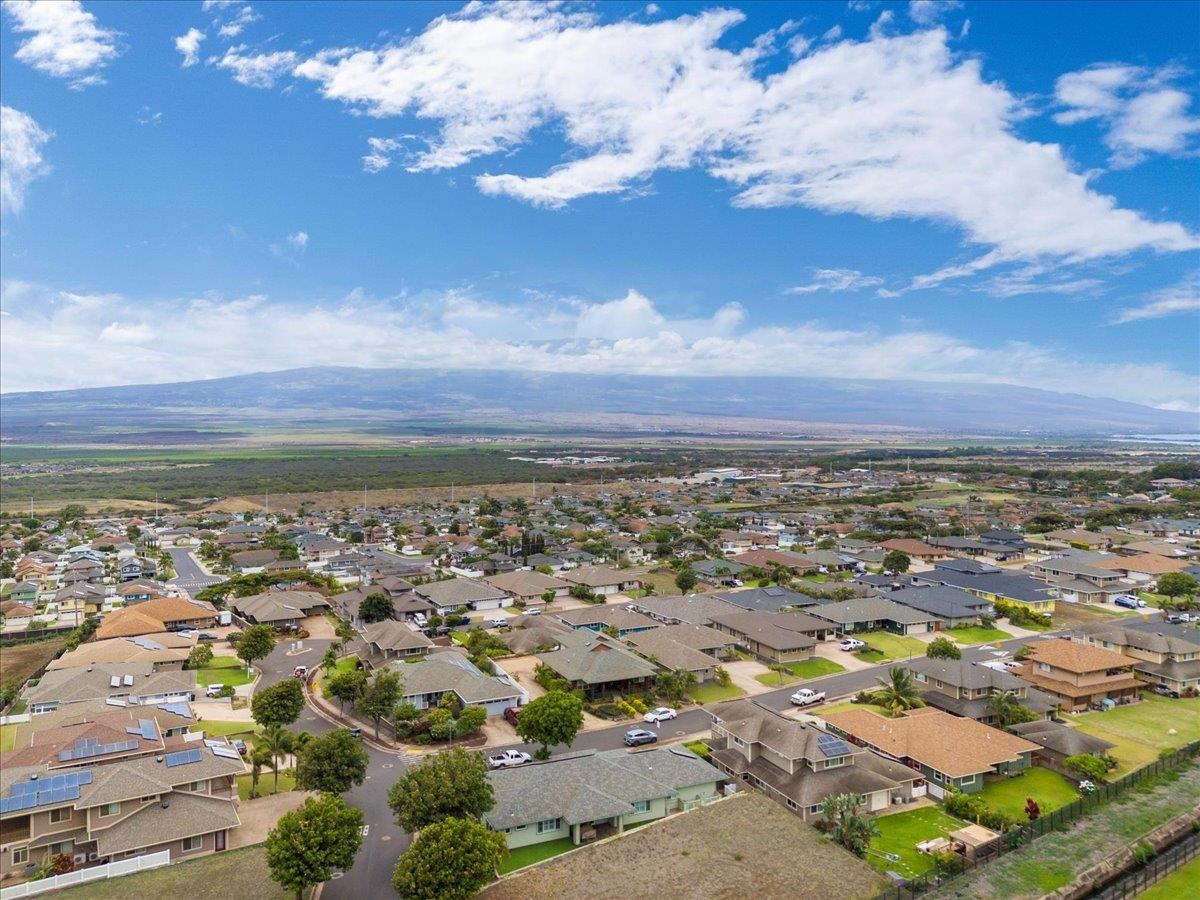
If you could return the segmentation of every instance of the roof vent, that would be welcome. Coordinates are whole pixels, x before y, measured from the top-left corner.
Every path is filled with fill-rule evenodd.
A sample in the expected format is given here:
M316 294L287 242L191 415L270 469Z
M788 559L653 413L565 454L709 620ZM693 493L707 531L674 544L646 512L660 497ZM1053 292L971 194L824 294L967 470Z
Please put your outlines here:
M161 763L165 760L163 755L157 755L156 758L156 762Z
M164 797L161 802L161 808L166 809L169 807L169 798Z

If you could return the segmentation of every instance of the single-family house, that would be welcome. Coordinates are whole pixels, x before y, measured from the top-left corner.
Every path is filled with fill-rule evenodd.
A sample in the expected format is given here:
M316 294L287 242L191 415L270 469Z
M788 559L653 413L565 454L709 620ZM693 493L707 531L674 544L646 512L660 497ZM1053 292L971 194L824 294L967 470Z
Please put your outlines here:
M424 634L399 621L389 619L366 625L362 628L362 640L384 660L400 658L405 659L423 656L428 653L433 646L432 641Z
M267 624L277 628L299 628L302 620L310 616L320 615L331 606L322 595L314 591L294 590L271 590L257 595L231 599L228 607L240 618L250 625Z
M553 613L552 617L574 630L586 629L595 632L616 630L617 636L623 638L629 635L661 627L661 623L644 614L631 609L629 604L601 604Z
M501 715L505 709L521 705L528 699L528 693L509 677L486 674L478 669L464 653L454 648L426 655L415 662L389 662L403 677L403 700L411 703L419 709L435 708L445 694L453 694L462 706L478 706L484 708L489 716Z
M115 610L105 615L95 634L97 641L114 637L127 637L190 629L199 629L215 626L217 619L217 611L213 605L204 601L177 597L157 597L141 603Z
M833 636L835 629L827 622L802 613L792 612L771 613L754 611L717 614L711 621L711 628L730 636L738 646L768 663L784 664L811 658L816 644Z
M561 573L561 577L572 584L586 587L598 596L608 596L641 588L641 580L625 571L594 566L581 566Z
M1053 614L1057 589L1027 574L1005 570L993 565L972 560L952 559L935 563L932 570L911 574L910 578L914 584L942 585L958 588L993 603L999 600L1020 604L1034 613Z
M517 570L495 574L483 579L484 583L508 595L519 605L526 608L545 606L543 595L552 591L555 599L567 596L571 586L571 582L532 570Z
M1043 718L1051 715L1057 707L1055 700L1002 668L979 665L968 660L940 659L924 657L915 657L898 665L910 672L927 705L990 725L995 722L996 716L988 701L993 697L1010 691L1016 702Z
M1196 629L1168 623L1160 619L1147 621L1122 621L1084 625L1072 632L1071 640L1119 653L1133 660L1132 669L1134 676L1151 685L1161 686L1174 694L1200 690L1200 633Z
M415 593L429 603L436 613L443 616L465 610L492 610L513 605L513 598L501 590L489 584L467 578L455 578L446 580L429 582L414 588Z
M1028 722L1010 725L1007 730L1038 745L1040 749L1033 754L1034 765L1043 765L1067 775L1065 762L1068 757L1085 754L1104 757L1117 745L1059 722L1046 719L1039 719Z
M557 650L537 654L539 661L567 681L571 688L581 688L587 696L594 697L619 692L643 689L652 682L659 670L654 664L640 657L616 641L602 634L585 631L563 633Z
M1126 702L1136 700L1143 685L1134 675L1132 669L1135 659L1118 652L1064 638L1054 638L1029 644L1030 652L1021 668L1014 670L1017 675L1055 698L1060 708L1066 711L1083 711L1103 700Z
M822 604L806 610L810 615L833 624L839 634L850 634L882 630L903 635L927 633L934 630L939 618L935 615L892 600L885 596L869 597Z

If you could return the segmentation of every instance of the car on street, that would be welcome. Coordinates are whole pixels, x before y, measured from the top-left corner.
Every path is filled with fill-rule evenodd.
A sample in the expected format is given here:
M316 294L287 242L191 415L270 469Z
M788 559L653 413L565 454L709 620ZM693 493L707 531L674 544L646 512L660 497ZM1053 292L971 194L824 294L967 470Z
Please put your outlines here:
M503 715L504 719L511 725L516 726L520 713L519 707L509 707L504 710Z
M305 678L308 672L308 667L304 665L294 667L293 678L301 679Z
M359 740L362 740L362 731L361 727L357 726L352 726L348 728L348 730L351 736Z
M490 618L489 621L489 625L493 627L504 627L508 625L508 618L503 616Z
M523 765L532 761L531 755L525 752L509 749L487 757L488 765L493 769L496 769Z
M840 649L844 651L855 651L863 648L867 645L863 641L852 638L845 638L840 645Z
M205 692L205 698L214 698L220 696L226 685L214 683L208 685Z
M797 706L805 706L824 701L827 698L825 692L820 692L805 688L797 691L790 696L790 703Z
M1186 624L1196 619L1200 619L1200 616L1193 615L1186 612L1179 612L1168 615L1167 622L1171 624Z
M633 729L626 732L623 740L626 746L633 747L651 743L656 743L658 740L658 735L651 731L644 729Z
M649 723L659 723L676 718L677 714L676 710L665 707L659 707L646 712L643 717L643 721Z

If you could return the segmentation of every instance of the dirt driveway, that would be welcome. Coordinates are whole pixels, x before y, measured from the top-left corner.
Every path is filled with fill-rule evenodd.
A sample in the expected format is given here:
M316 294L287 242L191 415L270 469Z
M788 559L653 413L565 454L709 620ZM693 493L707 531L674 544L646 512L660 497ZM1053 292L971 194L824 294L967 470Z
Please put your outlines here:
M545 689L534 680L535 669L539 661L534 655L516 657L508 657L497 660L498 665L517 681L524 690L528 692L530 700L535 699L546 693Z

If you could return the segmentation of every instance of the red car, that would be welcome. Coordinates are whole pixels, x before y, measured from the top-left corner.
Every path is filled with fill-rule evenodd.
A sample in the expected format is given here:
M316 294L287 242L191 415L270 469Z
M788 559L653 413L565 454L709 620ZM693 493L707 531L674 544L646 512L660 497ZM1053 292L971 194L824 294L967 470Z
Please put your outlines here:
M515 726L521 710L517 707L510 707L505 709L503 715L506 721Z

